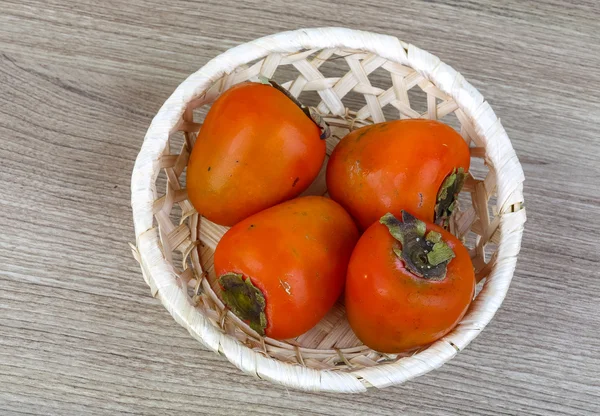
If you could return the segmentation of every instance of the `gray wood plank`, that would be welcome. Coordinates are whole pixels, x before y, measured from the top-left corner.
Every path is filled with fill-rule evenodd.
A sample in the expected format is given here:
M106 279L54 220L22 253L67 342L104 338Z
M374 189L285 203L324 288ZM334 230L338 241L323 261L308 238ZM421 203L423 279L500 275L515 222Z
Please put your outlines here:
M47 2L0 0L0 185L0 414L259 414L320 415L474 414L591 415L600 413L600 321L597 304L600 293L600 181L600 7L596 1L476 2L414 0L410 2L349 0L332 4L323 0L309 0L290 7L280 0L238 3L231 0L192 2L180 0L82 1L51 0ZM528 222L517 272L505 303L486 331L466 350L441 369L402 386L350 396L296 392L245 376L222 358L203 350L150 296L126 244L133 239L128 179L148 123L165 99L187 75L227 48L263 35L294 28L332 25L344 26L390 34L427 49L458 69L486 96L502 119L525 169Z

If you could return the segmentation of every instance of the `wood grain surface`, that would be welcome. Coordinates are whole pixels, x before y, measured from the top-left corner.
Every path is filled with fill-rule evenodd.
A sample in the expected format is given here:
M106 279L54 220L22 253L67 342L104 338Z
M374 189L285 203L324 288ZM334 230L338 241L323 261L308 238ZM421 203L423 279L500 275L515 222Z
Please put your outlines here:
M0 415L86 415L90 414L331 415L526 415L600 415L600 2L590 1L441 1L349 0L337 3L321 0L308 0L287 6L282 0L263 0L259 2L159 0L48 0L0 0L0 347ZM501 118L525 169L528 221L517 271L505 302L487 330L446 366L402 386L350 396L290 391L244 375L223 358L202 349L150 295L126 244L134 238L130 208L129 181L134 160L153 115L184 77L224 50L257 37L288 29L335 25L392 34L434 53L461 72L485 95Z

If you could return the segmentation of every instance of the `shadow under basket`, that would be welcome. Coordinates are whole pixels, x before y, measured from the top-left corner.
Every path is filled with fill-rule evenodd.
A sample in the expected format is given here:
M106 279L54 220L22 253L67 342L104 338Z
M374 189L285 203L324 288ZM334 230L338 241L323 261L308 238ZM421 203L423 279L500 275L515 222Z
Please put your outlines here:
M157 297L176 320L207 348L224 355L243 372L286 386L310 391L361 392L370 387L384 387L401 383L439 367L467 346L489 322L504 299L514 272L526 218L523 206L523 171L504 129L488 103L459 73L427 52L389 36L340 28L319 28L280 33L238 46L215 58L183 82L162 107L152 122L136 161L132 177L132 204L137 244L131 247L153 296ZM256 82L261 75L275 80L306 104L315 106L332 128L332 137L327 140L327 154L331 152L341 137L353 129L395 118L423 118L440 120L456 128L471 148L472 168L459 199L459 208L451 218L451 232L461 239L470 251L478 282L476 297L465 317L451 333L425 348L407 355L382 354L362 345L349 326L343 305L340 301L317 326L295 339L280 341L260 336L225 308L220 299L213 266L213 250L226 229L199 216L187 198L185 187L185 172L189 154L208 107L220 94L235 84L249 80ZM319 176L304 194L326 195L325 164Z

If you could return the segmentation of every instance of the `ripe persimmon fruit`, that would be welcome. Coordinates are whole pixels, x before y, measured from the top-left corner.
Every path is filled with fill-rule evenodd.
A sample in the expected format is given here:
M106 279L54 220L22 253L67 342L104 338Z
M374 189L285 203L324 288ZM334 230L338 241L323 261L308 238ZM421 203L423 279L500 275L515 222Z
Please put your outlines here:
M437 225L422 222L406 212L402 212L402 222L389 213L368 228L358 241L349 262L345 293L345 304L350 325L357 336L364 344L375 350L386 353L406 352L430 344L450 332L464 316L474 295L475 285L475 275L469 253L456 237Z
M364 230L386 213L405 210L425 221L445 225L455 205L455 199L463 183L470 164L470 155L468 145L454 129L438 121L419 119L407 119L374 124L355 130L344 137L334 149L328 163L326 180L330 197L340 203L356 220Z
M237 85L224 92L211 107L201 128L189 159L186 176L188 197L198 212L209 220L222 225L231 226L243 219L264 209L297 196L309 186L318 174L325 157L325 141L321 139L321 130L305 108L301 107L276 84L246 82Z
M228 230L217 245L214 256L214 265L221 289L221 296L225 304L239 317L258 333L277 339L288 339L302 334L317 324L331 308L342 293L349 259L358 237L358 230L351 217L340 205L328 198L317 196L307 196L284 202L246 218Z

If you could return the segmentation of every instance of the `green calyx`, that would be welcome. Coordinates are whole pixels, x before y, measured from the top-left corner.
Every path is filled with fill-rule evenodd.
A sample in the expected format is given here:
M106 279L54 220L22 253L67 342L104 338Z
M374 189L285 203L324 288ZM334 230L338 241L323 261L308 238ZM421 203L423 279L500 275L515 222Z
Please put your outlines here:
M243 279L242 274L232 273L226 273L219 277L219 284L222 289L222 299L229 309L241 319L249 324L252 329L262 336L264 336L267 323L265 311L265 298L261 291L252 284L250 278Z
M285 95L301 109L307 117L308 117L318 126L321 131L320 139L325 140L331 136L331 132L328 124L324 120L317 110L313 107L308 107L304 105L286 89L276 82L260 74L258 78L262 84L270 85Z
M407 270L419 277L435 281L443 280L446 276L447 266L455 255L450 246L442 239L442 235L435 231L431 231L426 234L426 226L424 222L419 220L407 212L402 211L402 221L398 220L395 216L390 213L385 214L380 220L380 223L386 226L393 237L402 245L401 249L394 247L393 250L397 257L403 261Z
M456 206L456 199L464 184L467 174L464 169L462 167L453 170L444 180L438 192L434 213L434 220L436 224L446 227L448 226L449 219Z

